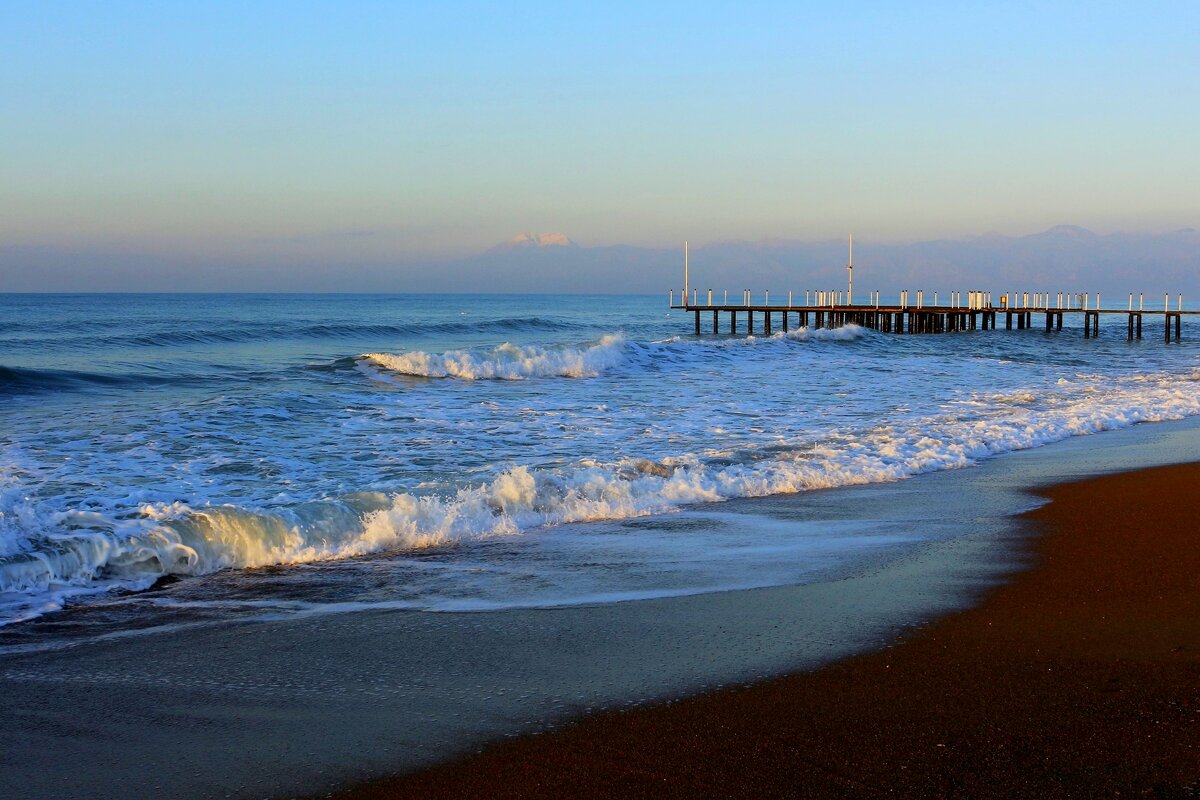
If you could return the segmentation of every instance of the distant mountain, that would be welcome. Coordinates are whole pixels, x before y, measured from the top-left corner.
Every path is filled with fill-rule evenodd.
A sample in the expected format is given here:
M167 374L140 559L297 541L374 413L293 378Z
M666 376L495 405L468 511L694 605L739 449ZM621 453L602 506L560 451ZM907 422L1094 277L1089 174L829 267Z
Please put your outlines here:
M475 256L443 261L347 263L333 269L323 265L300 268L289 261L266 263L211 262L161 255L0 245L0 291L56 290L67 291L273 291L285 286L294 291L574 293L662 293L673 287L677 297L683 282L683 248L652 248L627 245L579 246L562 233L525 233ZM866 236L855 238L855 282L860 300L876 289L891 297L901 289L1100 292L1116 301L1128 292L1145 292L1147 298L1182 292L1186 300L1200 297L1200 233L1191 228L1164 233L1096 233L1076 226L1060 225L1032 235L1014 236L995 234L903 244L872 243ZM788 291L843 289L846 284L846 241L840 239L821 241L772 240L716 242L690 248L691 285L704 297L710 287L716 299L739 296L742 289L784 297Z
M1069 225L1057 225L1043 232L1029 235L1022 238L1031 239L1061 238L1080 239L1093 239L1097 237L1097 234L1081 226Z
M527 232L518 234L506 242L493 246L488 252L546 248L576 248L579 246L564 233L542 233L538 234Z
M1112 295L1128 292L1200 294L1200 233L1190 229L1158 234L1132 233L1099 234L1077 225L1058 225L1042 232L1018 236L996 234L902 244L873 243L857 238L855 244L855 283L863 297L877 288L889 296L901 289L1024 291L1100 291ZM547 235L525 234L479 255L442 264L429 276L438 282L431 290L453 290L457 279L472 290L508 292L663 292L682 289L683 248L660 249L622 245L590 247L554 245ZM755 293L839 289L846 285L846 241L773 240L716 242L691 248L691 283L703 296L710 287L719 300L725 291L736 297L746 287Z

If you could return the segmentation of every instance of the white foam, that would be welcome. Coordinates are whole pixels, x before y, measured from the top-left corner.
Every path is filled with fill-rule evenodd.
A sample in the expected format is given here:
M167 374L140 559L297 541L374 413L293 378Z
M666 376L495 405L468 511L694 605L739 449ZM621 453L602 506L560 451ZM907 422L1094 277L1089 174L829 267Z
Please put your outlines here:
M677 335L660 341L659 344L682 344L700 347L740 347L760 345L770 343L795 342L838 342L857 341L873 335L870 329L854 324L848 324L835 328L813 328L808 326L792 329L786 332L777 331L768 336L753 334L731 338L686 337Z
M786 332L773 334L773 337L784 338L795 341L853 341L863 339L870 335L871 331L864 327L853 324L848 324L835 328L818 328L803 327Z
M936 470L965 467L992 455L1144 422L1200 414L1199 372L1183 376L1157 375L1105 380L1103 387L1083 379L1042 391L965 397L944 407L944 413L857 431L834 431L817 442L782 450L776 445L746 452L732 465L715 451L653 461L630 457L611 464L583 461L555 470L513 465L488 481L447 494L361 494L262 512L225 504L193 508L181 503L143 505L135 518L108 517L92 512L41 513L23 497L17 473L0 474L0 602L8 621L45 613L75 594L119 585L140 589L161 575L200 575L228 568L300 563L356 556L396 548L419 548L474 538L515 535L540 526L666 513L685 505L848 485L893 481Z
M626 343L622 334L609 334L590 346L548 348L532 345L524 346L508 343L486 350L454 350L441 353L418 351L397 354L369 353L360 357L366 364L394 373L423 377L438 378L521 380L533 377L563 377L580 378L595 377L621 364L624 359Z

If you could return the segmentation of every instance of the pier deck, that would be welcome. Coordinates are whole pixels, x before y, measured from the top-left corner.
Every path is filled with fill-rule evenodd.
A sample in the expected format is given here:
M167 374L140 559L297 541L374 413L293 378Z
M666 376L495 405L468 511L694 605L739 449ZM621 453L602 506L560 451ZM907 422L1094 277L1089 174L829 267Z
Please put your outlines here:
M944 305L862 305L718 304L704 305L671 303L670 309L693 313L695 334L703 334L702 315L711 313L711 334L720 333L720 314L728 316L727 333L738 334L739 316L744 315L746 334L755 334L755 315L761 315L761 333L771 335L776 314L782 331L787 331L795 318L795 327L832 328L853 324L884 332L910 334L947 333L972 330L995 330L1001 319L1005 330L1033 329L1035 316L1041 323L1044 316L1044 331L1062 331L1065 317L1081 318L1084 337L1098 336L1100 315L1125 315L1127 319L1126 333L1129 340L1142 338L1144 317L1162 317L1165 342L1182 339L1182 317L1200 314L1194 310L1103 309L1063 308L1040 306L983 306L971 307Z

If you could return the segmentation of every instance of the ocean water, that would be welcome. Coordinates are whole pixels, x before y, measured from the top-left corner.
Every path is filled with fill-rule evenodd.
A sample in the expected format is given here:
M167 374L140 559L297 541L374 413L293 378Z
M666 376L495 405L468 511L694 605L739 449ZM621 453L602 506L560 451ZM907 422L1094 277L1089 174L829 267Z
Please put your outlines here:
M254 295L0 295L0 644L33 625L51 626L49 637L109 634L193 621L379 608L462 611L604 602L787 584L819 579L889 548L910 547L945 533L876 519L754 524L722 511L723 501L899 481L930 471L964 468L1005 453L1133 425L1200 414L1200 347L1187 319L1182 343L1163 344L1159 318L1147 316L1146 340L1126 342L1123 317L1107 319L1099 339L1083 339L1081 329L978 332L924 336L882 334L855 327L759 336L691 336L691 315L669 311L662 297Z

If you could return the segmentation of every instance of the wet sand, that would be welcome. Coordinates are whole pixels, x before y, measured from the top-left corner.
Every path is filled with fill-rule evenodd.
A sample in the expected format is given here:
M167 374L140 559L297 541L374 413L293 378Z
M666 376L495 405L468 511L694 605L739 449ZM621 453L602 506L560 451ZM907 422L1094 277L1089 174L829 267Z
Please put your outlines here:
M552 732L493 745L473 757L347 791L346 800L416 797L792 796L797 797L1192 797L1200 795L1200 464L1184 464L1096 478L1047 489L1051 503L1027 515L1042 535L1030 541L1032 568L990 594L982 604L906 635L889 648L808 672L674 702L591 716Z

